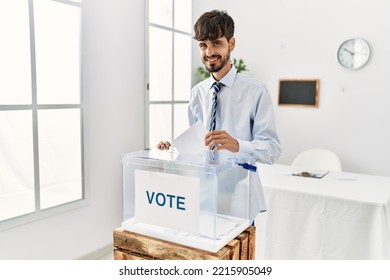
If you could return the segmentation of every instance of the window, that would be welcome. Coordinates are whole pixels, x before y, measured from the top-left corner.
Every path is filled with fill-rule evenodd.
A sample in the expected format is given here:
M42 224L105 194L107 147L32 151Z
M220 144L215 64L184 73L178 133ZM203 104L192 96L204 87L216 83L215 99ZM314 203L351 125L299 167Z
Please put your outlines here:
M0 46L0 222L0 229L37 219L73 207L84 199L83 174L81 72L80 46L81 42L81 1L55 0L0 0L0 32L2 39Z
M191 87L191 69L192 65L191 60L191 52L192 38L191 34L192 24L192 0L149 0L148 13L148 43L147 84L148 86L146 108L147 115L146 120L147 124L146 147L154 147L160 140L166 140L171 141L183 132L188 127L187 112L187 105L190 97Z

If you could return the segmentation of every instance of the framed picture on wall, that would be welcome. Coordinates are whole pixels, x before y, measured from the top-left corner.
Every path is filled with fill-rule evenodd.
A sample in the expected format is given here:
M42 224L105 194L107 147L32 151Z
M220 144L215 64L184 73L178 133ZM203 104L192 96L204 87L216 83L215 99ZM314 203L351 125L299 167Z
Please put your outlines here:
M319 79L279 79L279 88L278 105L295 106L301 106L318 107L319 89Z

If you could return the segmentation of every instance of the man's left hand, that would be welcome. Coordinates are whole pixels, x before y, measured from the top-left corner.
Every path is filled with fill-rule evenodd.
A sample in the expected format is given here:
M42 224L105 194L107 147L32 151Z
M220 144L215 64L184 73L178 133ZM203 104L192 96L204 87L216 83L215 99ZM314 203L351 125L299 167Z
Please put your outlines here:
M238 141L226 132L227 131L221 130L212 131L208 132L205 136L205 145L209 147L211 150L214 145L214 147L213 151L217 151L222 149L226 149L230 151L235 153L239 151L239 145Z

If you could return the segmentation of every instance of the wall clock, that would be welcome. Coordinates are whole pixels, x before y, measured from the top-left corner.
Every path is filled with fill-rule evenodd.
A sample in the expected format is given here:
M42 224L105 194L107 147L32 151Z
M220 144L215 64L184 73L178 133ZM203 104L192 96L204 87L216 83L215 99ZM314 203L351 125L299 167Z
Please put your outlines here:
M338 50L337 55L339 63L344 67L349 69L354 70L361 68L368 62L370 55L370 47L368 43L364 39L358 38L354 38L345 41L341 44Z

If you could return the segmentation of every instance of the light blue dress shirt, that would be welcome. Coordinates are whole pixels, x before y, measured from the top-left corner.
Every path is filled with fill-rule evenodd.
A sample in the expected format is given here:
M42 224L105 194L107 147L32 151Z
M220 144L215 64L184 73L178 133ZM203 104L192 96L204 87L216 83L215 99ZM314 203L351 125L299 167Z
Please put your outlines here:
M264 85L257 80L237 72L233 64L231 69L219 82L223 83L224 85L218 95L218 101L216 130L224 130L239 141L239 153L250 153L257 162L268 164L273 164L281 154L281 147L277 133L275 124L272 101L269 93ZM213 92L212 85L215 81L212 76L193 87L189 104L188 109L189 124L192 125L198 121L201 121L207 129L210 121L210 116ZM249 217L253 220L258 212L266 211L266 207L260 179L257 173L251 172L250 185Z

